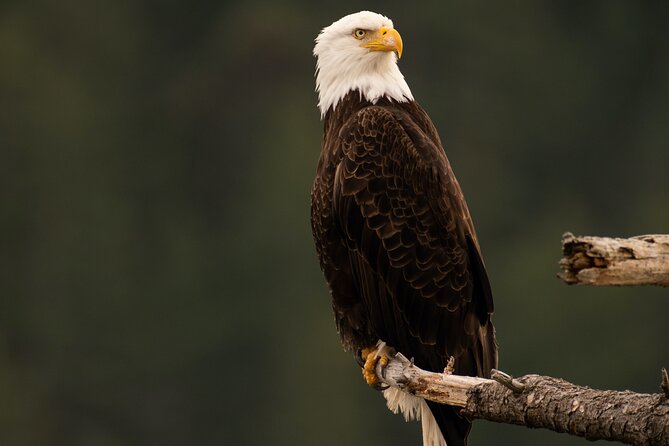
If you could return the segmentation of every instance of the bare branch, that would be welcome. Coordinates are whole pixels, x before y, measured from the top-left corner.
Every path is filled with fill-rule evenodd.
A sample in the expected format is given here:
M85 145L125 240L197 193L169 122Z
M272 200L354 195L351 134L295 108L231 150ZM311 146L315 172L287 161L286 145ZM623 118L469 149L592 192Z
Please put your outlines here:
M528 375L515 379L503 380L517 384L511 388L494 380L429 372L420 369L399 353L385 368L378 366L376 371L382 382L429 400L462 408L461 413L469 418L521 425L534 428L544 428L559 432L563 432L593 440L600 439L616 441L636 445L669 445L669 400L663 395L640 394L629 391L604 391L581 387L559 379L536 375Z
M577 237L570 233L565 233L562 238L563 254L560 264L563 272L557 275L568 284L603 285L650 285L669 286L669 235L645 235L626 239L582 236Z

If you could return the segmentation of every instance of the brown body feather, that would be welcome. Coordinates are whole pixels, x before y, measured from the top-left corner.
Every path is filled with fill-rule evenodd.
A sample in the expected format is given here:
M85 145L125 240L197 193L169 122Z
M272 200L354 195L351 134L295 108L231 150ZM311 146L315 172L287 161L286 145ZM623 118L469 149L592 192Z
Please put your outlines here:
M358 92L350 92L326 117L322 151L312 192L312 229L322 269L331 291L336 324L345 348L353 352L375 344L379 338L414 361L420 368L442 372L450 356L455 357L455 374L488 377L491 369L497 366L497 350L492 322L493 300L471 218L459 185L451 169L434 126L422 108L414 101L399 103L383 99L374 104L361 100ZM449 446L465 444L470 424L449 407L429 404Z

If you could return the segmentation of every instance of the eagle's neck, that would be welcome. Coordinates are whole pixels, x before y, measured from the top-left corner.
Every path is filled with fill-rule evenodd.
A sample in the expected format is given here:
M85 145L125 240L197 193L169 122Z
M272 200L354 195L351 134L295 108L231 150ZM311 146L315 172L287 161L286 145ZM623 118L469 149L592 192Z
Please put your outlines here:
M395 52L366 54L352 61L345 58L326 54L319 55L317 64L316 85L319 96L319 108L323 119L329 110L334 110L342 100L351 92L358 92L360 99L374 103L384 97L397 102L405 102L413 99L410 89L397 65Z
M361 94L357 91L350 91L338 101L337 106L328 108L323 118L326 134L332 132L338 133L342 126L357 112L363 108L372 105L372 103L363 98ZM378 103L381 104L388 101L384 98Z

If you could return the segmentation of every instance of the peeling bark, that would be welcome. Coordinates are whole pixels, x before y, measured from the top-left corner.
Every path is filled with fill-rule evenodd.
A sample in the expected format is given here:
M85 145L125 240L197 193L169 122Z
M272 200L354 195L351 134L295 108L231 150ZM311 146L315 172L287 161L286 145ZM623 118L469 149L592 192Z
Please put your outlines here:
M385 368L377 367L377 372L382 382L429 400L462 408L461 413L469 418L521 425L533 428L544 428L559 432L563 432L593 440L604 440L619 441L627 444L649 446L669 446L669 399L663 394L641 394L628 391L603 391L575 385L560 379L536 375L528 375L515 379L499 377L499 381L480 378L433 373L419 369L399 353Z
M563 272L557 275L568 284L603 285L650 285L669 286L669 235L645 235L626 239L582 236L577 237L570 233L565 233L562 238L563 254L560 264Z

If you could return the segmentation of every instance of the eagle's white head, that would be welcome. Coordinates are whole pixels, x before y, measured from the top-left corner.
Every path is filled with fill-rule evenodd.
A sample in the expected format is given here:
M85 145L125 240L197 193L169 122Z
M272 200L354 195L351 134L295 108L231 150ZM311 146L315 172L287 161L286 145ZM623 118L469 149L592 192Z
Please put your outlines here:
M319 107L322 118L330 108L334 109L340 101L351 91L358 90L363 98L373 103L383 96L399 102L405 102L413 99L411 92L396 63L402 52L402 41L400 35L394 28L391 20L379 14L367 11L362 11L344 17L323 29L316 39L316 44L313 52L317 59L316 74L316 86L319 96Z

